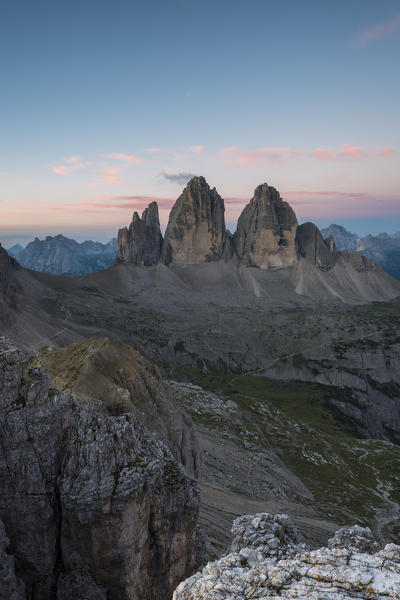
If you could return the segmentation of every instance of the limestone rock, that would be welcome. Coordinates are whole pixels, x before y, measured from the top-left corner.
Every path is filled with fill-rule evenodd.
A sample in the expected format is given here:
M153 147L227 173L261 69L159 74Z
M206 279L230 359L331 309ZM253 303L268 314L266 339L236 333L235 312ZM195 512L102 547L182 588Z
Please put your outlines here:
M337 251L333 236L331 234L325 241L320 231L313 223L308 222L299 226L297 230L296 240L298 248L299 255L305 258L315 266L323 270L327 270L334 266L340 253Z
M303 538L288 516L280 514L274 515L267 513L259 513L256 515L245 515L234 520L231 532L234 537L230 548L230 552L242 552L242 550L250 548L255 550L264 557L286 558L293 555L297 551L304 549Z
M230 256L229 239L225 228L224 211L224 203L215 188L211 189L203 177L193 177L188 183L183 192L176 202L171 211L162 250L162 260L166 265L175 266L185 266L214 261Z
M129 228L120 229L118 233L118 262L126 262L142 266L149 266L157 264L160 260L162 243L162 235L160 229L158 206L156 202L153 202L143 211L141 219L135 211Z
M295 240L297 227L297 218L289 204L283 201L278 191L264 183L256 188L253 197L244 209L239 218L233 241L236 254L244 265L260 267L264 269L276 267L287 267L297 262L297 256Z
M129 412L133 413L138 421L168 446L177 461L182 464L189 475L197 479L199 471L200 454L191 418L172 404L158 368L146 359L132 347L116 340L95 338L86 340L60 349L43 348L31 361L31 366L38 366L44 371L53 375L53 386L68 394L80 403L89 404L105 414L117 416Z
M191 573L198 564L199 540L196 527L199 507L199 489L175 461L167 447L140 425L132 413L110 415L87 403L78 402L52 387L50 378L37 368L28 370L25 357L3 340L0 349L0 444L1 450L0 473L0 512L20 576L26 588L24 599L63 600L73 598L99 600L163 600L171 595L178 582Z
M365 543L368 534L353 527L349 533L343 530L334 537L338 539L328 547L315 550L300 549L291 556L281 559L262 552L256 552L251 548L241 548L213 563L209 563L203 570L180 584L174 593L173 600L232 600L272 598L306 600L350 600L356 598L360 600L394 600L400 598L400 546L391 543L379 551ZM248 523L261 515L254 515L247 517ZM345 542L346 537L350 543L349 547Z

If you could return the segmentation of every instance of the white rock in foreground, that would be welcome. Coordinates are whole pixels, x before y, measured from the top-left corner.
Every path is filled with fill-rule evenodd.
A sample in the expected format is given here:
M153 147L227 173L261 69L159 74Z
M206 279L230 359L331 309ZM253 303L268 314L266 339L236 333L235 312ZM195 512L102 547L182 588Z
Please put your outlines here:
M201 571L180 584L174 593L173 600L255 600L264 598L326 600L379 600L400 599L400 545L389 544L380 550L369 529L356 526L340 529L328 543L328 547L315 550L306 550L296 529L285 515L262 514L248 515L235 520L232 530L234 537L231 548L232 552L214 563L210 563Z

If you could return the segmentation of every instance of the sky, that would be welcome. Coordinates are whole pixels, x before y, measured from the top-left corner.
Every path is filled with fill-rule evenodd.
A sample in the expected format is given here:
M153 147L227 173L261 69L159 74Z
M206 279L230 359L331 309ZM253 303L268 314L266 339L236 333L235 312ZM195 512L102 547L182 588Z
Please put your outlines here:
M239 214L258 184L265 182L276 187L295 210L300 222L310 220L323 227L335 221L360 234L400 231L400 3L396 0L282 1L256 0L172 0L164 1L106 0L1 0L0 5L0 240L6 247L17 241L25 243L34 237L62 233L78 239L109 240L152 200L158 200L162 227L167 223L169 210L191 175L203 175L225 200L227 226L234 231Z

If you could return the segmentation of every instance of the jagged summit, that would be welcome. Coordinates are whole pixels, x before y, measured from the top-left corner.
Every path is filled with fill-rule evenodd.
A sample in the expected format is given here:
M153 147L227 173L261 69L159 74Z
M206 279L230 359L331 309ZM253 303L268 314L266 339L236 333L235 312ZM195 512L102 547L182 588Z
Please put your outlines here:
M212 190L203 176L195 177L191 179L176 202L171 211L162 250L162 260L166 265L184 266L219 260L224 256L228 237L225 227L224 212L224 202L214 186Z
M277 189L264 183L256 187L253 196L240 215L236 231L233 236L225 227L224 202L214 186L212 190L203 176L194 176L187 184L171 210L164 240L161 236L157 202L152 202L140 217L135 211L130 227L119 230L117 263L125 262L140 266L152 266L161 262L170 267L184 267L233 259L238 264L245 267L256 267L266 270L293 267L304 260L321 270L331 270L340 258L350 263L358 271L377 270L374 264L357 256L337 249L335 231L343 232L341 226L331 226L332 231L324 230L330 234L325 240L317 227L311 222L299 226L295 212L287 202L282 199Z
M297 219L293 210L287 202L283 201L279 193L275 188L265 183L260 185L255 189L253 197L240 215L236 232L233 238L235 250L238 257L243 264L264 268L275 267L284 267L292 265L297 259L295 239L297 227Z
M136 211L135 211L129 228L120 229L118 233L118 262L129 262L141 266L149 266L157 264L160 260L162 244L163 239L160 228L159 215L157 202L151 202L143 212L141 219Z

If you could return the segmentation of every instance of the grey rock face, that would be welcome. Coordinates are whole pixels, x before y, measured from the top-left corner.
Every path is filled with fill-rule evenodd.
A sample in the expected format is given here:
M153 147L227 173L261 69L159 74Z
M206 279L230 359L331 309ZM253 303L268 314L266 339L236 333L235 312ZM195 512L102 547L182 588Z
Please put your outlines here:
M70 239L60 234L56 236L48 236L43 240L36 239L28 244L24 250L18 254L18 262L26 268L41 272L53 274L86 274L105 269L111 266L114 262L116 254L115 244L112 239L108 244L91 241L86 241L80 244L76 240Z
M25 588L23 582L15 575L15 558L9 552L9 540L6 535L4 524L1 520L0 523L0 600L25 600Z
M18 264L14 258L10 257L0 243L0 325L3 326L9 325L11 321L15 320L15 315L10 311L15 311L18 307L18 294L21 290L17 277Z
M230 256L229 242L225 227L224 212L224 203L215 188L211 189L203 177L193 177L189 182L171 210L162 250L162 260L166 265L175 266L185 266L214 261Z
M81 403L86 403L109 415L117 416L129 412L133 413L139 422L168 446L176 460L183 465L187 473L196 479L199 473L200 455L191 419L182 411L172 404L158 368L151 363L129 345L110 339L96 339L87 340L56 350L49 348L41 350L30 363L53 375L53 385Z
M379 550L379 545L374 537L370 528L353 525L355 526L342 528L335 533L334 537L328 540L328 548L346 548L354 552L358 552L371 554Z
M287 515L278 514L274 515L267 513L259 513L255 515L245 515L235 520L231 531L234 537L230 548L230 552L240 552L245 548L250 548L257 551L262 557L287 558L297 552L304 549L304 541L301 535Z
M400 597L400 546L391 543L379 551L363 545L365 531L357 532L354 526L348 536L351 546L333 544L329 547L311 551L303 548L298 551L293 545L290 549L293 554L281 559L255 551L249 547L243 547L213 563L209 563L203 570L179 585L173 596L173 600L226 600L278 598L304 600L342 600L359 599L394 600ZM347 538L343 529L340 536L342 542ZM249 522L260 515L253 515L247 518ZM285 538L281 545L287 547Z
M16 258L20 252L22 252L24 248L18 243L14 245L8 248L7 247L7 252L11 257Z
M129 228L120 229L118 233L118 262L128 262L136 265L149 266L157 264L160 260L162 243L163 238L160 229L158 206L156 202L153 202L143 211L141 219L135 211Z
M273 267L286 267L294 264L297 260L296 246L295 241L297 226L297 218L289 204L283 201L278 191L265 183L257 187L250 202L244 209L239 218L237 229L233 237L233 242L236 253L243 265L255 266L267 269Z
M358 235L349 231L344 227L340 225L335 224L331 224L328 228L321 229L321 233L324 239L332 235L335 241L338 250L346 250L352 252L357 250L357 243Z
M400 279L400 237L398 233L390 236L386 233L381 233L376 236L369 234L363 237L359 237L355 234L348 231L343 227L338 225L331 225L327 228L320 231L325 238L330 234L334 236L336 245L339 250L346 250L349 252L358 252L381 267L386 272L393 277Z
M0 350L0 441L1 451L0 472L0 513L20 575L26 589L24 598L42 600L75 598L99 600L158 600L168 598L179 581L191 573L198 563L198 538L196 533L199 499L197 485L187 477L164 444L155 440L129 412L117 416L107 415L87 404L81 404L50 386L50 378L37 368L27 371L26 360L3 340Z
M324 240L320 231L313 223L308 222L299 226L297 230L296 241L299 255L305 258L315 266L323 270L330 269L336 262L339 255L333 237L331 236Z

